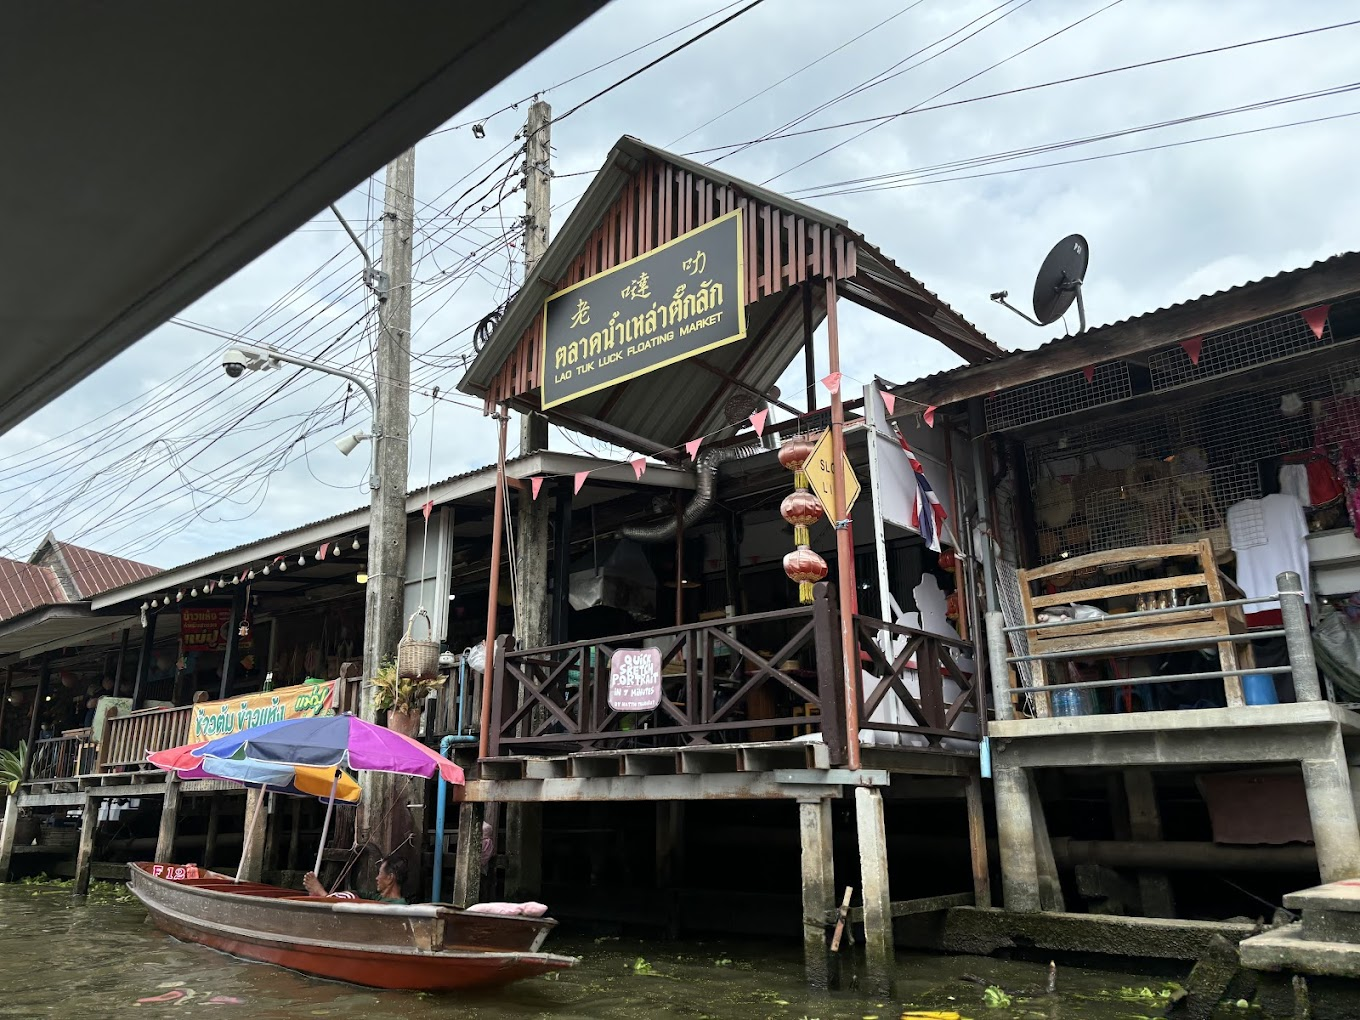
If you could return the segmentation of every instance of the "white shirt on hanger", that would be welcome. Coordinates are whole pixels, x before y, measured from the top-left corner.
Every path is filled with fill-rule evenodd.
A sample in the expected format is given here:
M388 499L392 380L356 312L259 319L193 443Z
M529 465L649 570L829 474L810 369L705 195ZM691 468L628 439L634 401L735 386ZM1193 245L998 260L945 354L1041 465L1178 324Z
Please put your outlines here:
M1302 578L1305 603L1311 600L1306 538L1308 531L1303 509L1294 495L1272 494L1261 499L1241 501L1228 509L1226 521L1237 562L1237 582L1248 598L1278 593L1278 574L1291 570ZM1244 607L1250 613L1280 608L1277 599Z

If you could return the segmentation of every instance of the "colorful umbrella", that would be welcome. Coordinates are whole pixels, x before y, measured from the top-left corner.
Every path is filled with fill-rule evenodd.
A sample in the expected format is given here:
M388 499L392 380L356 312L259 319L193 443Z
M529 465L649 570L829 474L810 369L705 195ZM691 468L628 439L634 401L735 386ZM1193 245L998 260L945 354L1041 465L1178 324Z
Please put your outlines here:
M296 766L240 759L200 758L191 753L203 744L187 745L149 754L146 759L158 768L176 773L181 780L210 779L224 779L246 786L292 796L312 796L324 802L329 800L333 787L335 799L345 803L359 803L361 787L350 777L335 767Z

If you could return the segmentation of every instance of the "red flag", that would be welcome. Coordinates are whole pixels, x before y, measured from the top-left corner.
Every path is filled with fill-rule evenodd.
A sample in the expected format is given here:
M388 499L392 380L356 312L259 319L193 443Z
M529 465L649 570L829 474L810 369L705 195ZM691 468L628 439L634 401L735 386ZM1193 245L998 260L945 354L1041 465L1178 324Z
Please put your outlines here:
M1182 347L1194 366L1198 366L1200 360L1204 337L1200 335L1180 341Z
M690 441L685 444L685 448L688 455L691 459L695 459L703 437L701 437Z
M888 415L892 415L894 411L896 396L884 390L881 395L884 405Z
M533 501L537 499L544 480L541 476L534 476L530 478L532 497Z
M580 471L575 473L575 482L574 493L579 493L584 483L590 472L588 471Z
M428 500L422 507L423 516L425 521L428 521L434 506L433 500Z
M927 426L933 428L934 424L935 413L937 409L935 405L929 405L924 411L922 416Z
M758 437L762 436L769 412L767 407L752 414L749 419L754 430Z
M1318 306L1302 311L1301 314L1305 321L1312 330L1316 338L1320 340L1326 323L1331 305L1327 304Z
M640 479L645 471L646 467L646 457L638 457L629 461L635 473L635 479Z
M838 394L842 379L842 372L832 372L821 380L823 384L831 394Z
M1088 366L1083 369L1083 373L1089 385L1093 382L1095 371L1095 366Z
M330 546L329 542L323 544L319 547L317 559L322 560L325 559Z

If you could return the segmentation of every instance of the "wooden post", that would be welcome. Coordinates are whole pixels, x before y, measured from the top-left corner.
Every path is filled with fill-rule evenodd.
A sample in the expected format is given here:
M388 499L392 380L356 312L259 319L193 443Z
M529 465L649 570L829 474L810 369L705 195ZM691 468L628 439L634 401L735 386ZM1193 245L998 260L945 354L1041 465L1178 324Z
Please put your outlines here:
M264 788L247 790L246 801L246 821L243 835L242 854L237 874L238 881L255 882L260 881L263 868L265 827L267 823L267 813L264 809L264 802L268 795Z
M155 863L173 863L175 834L181 789L179 781L172 774L166 781L155 856Z
M686 579L684 569L684 506L681 500L679 490L674 490L674 511L676 523L675 536L675 554L676 558L675 571L675 625L679 627L684 625L684 583Z
M130 636L130 628L123 628L121 635L120 646L118 650L114 674L114 694L121 697L125 663Z
M216 851L219 828L221 797L215 793L209 796L209 811L202 862L204 869L210 869L216 857Z
M37 738L39 731L39 717L46 693L50 672L50 653L45 653L42 658L37 684L34 693L34 701L31 712L27 742L27 754L23 770L21 787L31 777L34 760L37 756Z
M573 488L573 479L565 478L556 486L554 514L553 539L554 572L553 581L551 624L551 644L558 644L567 642L571 553L571 540Z
M0 692L0 747L4 744L5 725L8 712L8 704L12 689L14 670L12 665L7 668L3 688Z
M806 412L811 413L817 407L815 356L813 318L813 285L811 280L806 280L802 286L803 339L806 387Z
M496 640L502 535L504 524L505 467L508 412L503 406L497 414L499 420L497 469L493 499L494 500L486 633L485 646L486 662L483 675L479 739L479 759L490 756L491 721L493 692L492 679L492 657Z
M298 870L301 815L301 800L294 799L291 808L291 825L287 855L286 869L291 872Z
M134 680L134 685L132 697L134 711L140 707L143 690L148 678L154 653L154 648L157 614L153 612L148 615L140 646L137 670Z
M234 587L231 605L229 622L223 654L222 675L219 693L219 700L226 699L235 680L237 653L239 645L239 629L246 611L246 600L248 585L239 584Z
M656 885L660 893L659 900L665 905L668 937L674 939L680 936L680 912L678 908L678 887L683 881L684 851L683 837L685 804L679 801L662 801L656 803L656 831L655 846L656 868Z
M878 788L857 787L855 791L856 811L864 918L866 959L865 978L867 991L875 995L891 996L894 964L893 926L882 793Z
M840 663L841 646L834 589L826 582L820 582L814 586L813 611L816 661L820 707L820 727L831 765L840 766L846 764L847 756L845 720L844 673Z
M525 802L507 805L505 838L506 848L505 892L507 900L520 901L535 899L541 894L542 854L542 804ZM477 844L480 857L480 833Z
M95 797L87 793L84 799L82 810L82 821L75 867L73 894L77 896L85 896L88 892L100 803Z
M8 796L5 802L5 811L0 829L0 882L8 882L19 817L21 810L20 803L21 795Z
M974 907L987 908L992 905L987 839L980 772L971 772L967 780L965 792L974 893Z
M1132 840L1160 842L1163 837L1152 772L1145 768L1125 768L1122 775L1129 816L1129 835ZM1176 918L1174 900L1168 876L1164 871L1139 870L1138 881L1143 915L1149 917Z
M480 898L481 876L481 866L482 824L485 812L485 805L473 802L465 802L460 805L454 879L452 889L451 903L456 907L465 908L474 904Z
M827 943L828 919L836 907L833 866L833 833L831 804L829 798L799 801L800 830L802 853L802 892L803 938L806 979L810 987L823 990L830 985L830 971Z
M1033 770L1028 770L1026 779L1030 793L1031 825L1034 837L1041 906L1044 911L1060 911L1065 908L1060 882L1041 798L1038 791Z

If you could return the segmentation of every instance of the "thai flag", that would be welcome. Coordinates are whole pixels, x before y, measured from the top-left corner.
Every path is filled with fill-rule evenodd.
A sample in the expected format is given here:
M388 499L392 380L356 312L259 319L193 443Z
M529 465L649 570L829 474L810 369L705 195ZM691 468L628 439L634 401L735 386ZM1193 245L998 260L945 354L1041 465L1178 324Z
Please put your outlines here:
M941 551L940 539L947 517L946 511L931 486L919 461L915 456L901 432L894 423L894 429L899 443L909 461L916 480L916 492L914 496L910 523L920 534L928 548L937 553ZM923 513L927 501L931 512Z

